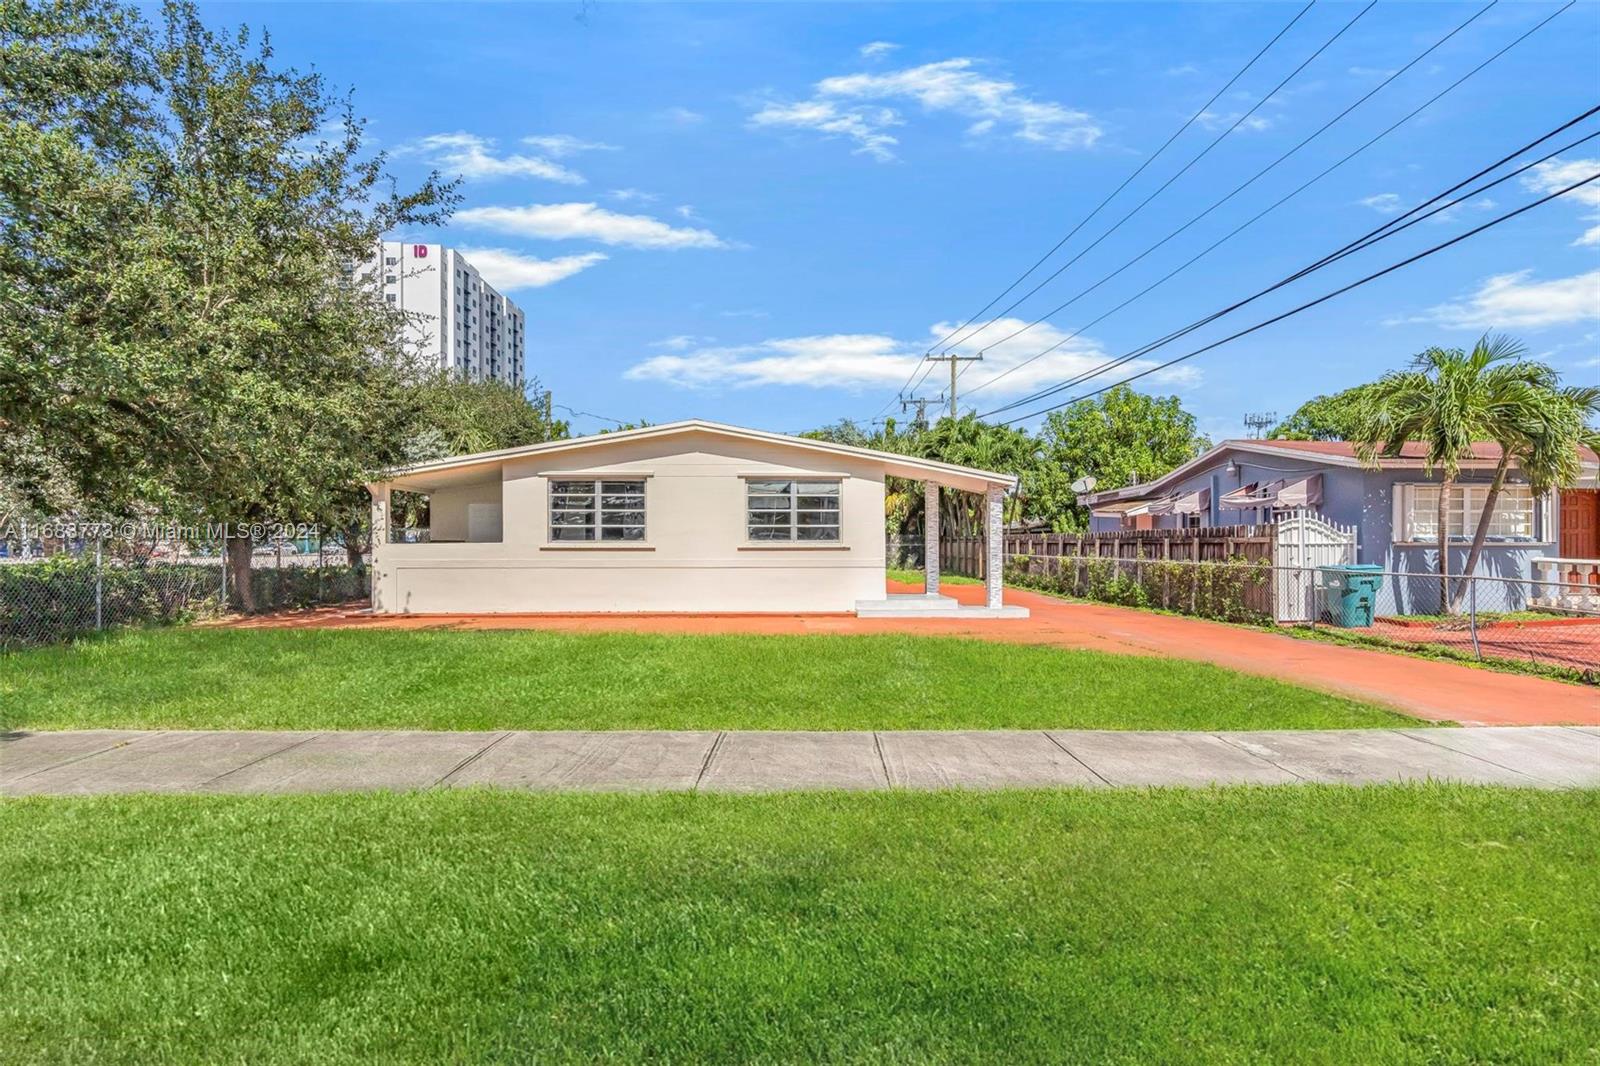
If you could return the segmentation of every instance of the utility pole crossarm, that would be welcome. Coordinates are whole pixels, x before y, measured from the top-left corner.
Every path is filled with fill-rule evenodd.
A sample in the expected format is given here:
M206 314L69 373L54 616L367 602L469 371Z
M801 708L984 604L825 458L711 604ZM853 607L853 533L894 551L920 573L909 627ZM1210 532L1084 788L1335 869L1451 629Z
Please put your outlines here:
M939 356L929 355L925 357L930 363L949 362L950 368L949 412L951 419L958 417L957 388L958 364L966 362L977 362L982 360L982 355L962 356L947 353Z

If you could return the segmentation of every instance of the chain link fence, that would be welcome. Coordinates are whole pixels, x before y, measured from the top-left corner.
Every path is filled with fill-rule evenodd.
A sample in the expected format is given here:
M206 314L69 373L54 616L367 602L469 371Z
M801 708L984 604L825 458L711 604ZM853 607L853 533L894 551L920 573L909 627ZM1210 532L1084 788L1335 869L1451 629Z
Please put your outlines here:
M1007 583L1096 601L1236 623L1305 626L1352 642L1435 653L1448 657L1513 664L1534 663L1583 680L1600 683L1600 587L1575 588L1559 580L1481 575L1441 579L1438 574L1376 570L1363 572L1360 587L1325 568L1277 567L1266 561L1203 562L1082 556L1016 556L1007 559Z
M72 543L19 545L13 542L0 557L0 652L47 645L122 626L178 623L218 617L241 609L239 578L217 549L178 547L113 551L103 544ZM271 545L254 551L249 581L257 612L366 600L370 592L367 567L350 565L343 549L331 546L310 552L295 545Z

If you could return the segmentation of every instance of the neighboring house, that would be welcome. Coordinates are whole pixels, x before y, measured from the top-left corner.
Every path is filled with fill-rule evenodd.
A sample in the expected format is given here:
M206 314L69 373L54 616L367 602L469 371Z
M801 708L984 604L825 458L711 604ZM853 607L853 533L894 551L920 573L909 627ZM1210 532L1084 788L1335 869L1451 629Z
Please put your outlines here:
M1229 440L1153 482L1081 496L1079 501L1091 509L1091 531L1196 527L1273 522L1280 513L1304 509L1356 532L1358 561L1410 574L1437 571L1436 517L1440 479L1426 473L1422 444L1407 444L1399 457L1381 459L1376 469L1362 466L1351 443L1334 441ZM1595 454L1583 453L1584 486L1536 499L1514 465L1497 504L1477 574L1528 579L1534 558L1600 559L1600 485ZM1500 453L1498 444L1477 444L1447 500L1451 573L1462 570Z
M462 254L444 245L382 240L373 259L359 268L358 275L368 280L389 305L407 314L405 341L422 359L465 380L477 382L491 380L519 388L525 383L525 315L515 302L493 289Z
M373 610L386 613L525 612L833 612L888 613L956 610L950 598L921 596L885 601L885 478L893 476L985 495L993 551L999 551L1002 495L1016 486L1013 476L814 440L697 421L688 421L415 464L369 486L373 499ZM399 490L427 495L427 532L391 528L392 495ZM990 565L986 614L1025 615L1021 608L1001 608L999 560ZM938 593L937 562L929 575L929 593ZM938 521L927 530L937 558Z

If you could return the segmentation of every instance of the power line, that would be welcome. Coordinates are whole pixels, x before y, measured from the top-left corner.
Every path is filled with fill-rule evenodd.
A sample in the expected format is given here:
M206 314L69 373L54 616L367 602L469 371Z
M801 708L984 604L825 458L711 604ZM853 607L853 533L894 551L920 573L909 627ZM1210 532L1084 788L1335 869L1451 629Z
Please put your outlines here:
M1036 327L1147 256L1210 214L1295 154L1449 40L1498 4L1499 0L1491 1L1454 28L1402 67L1397 70L1293 147L1199 213L1111 273L1039 317L996 341L988 342L981 351L986 351ZM1563 7L1549 18L1562 13ZM1577 0L1569 0L1569 6Z
M1116 231L1221 143L1330 47L1374 7L1377 0L1371 1L1338 30L1231 125L1147 197L1092 242L1032 288L976 330L959 339L955 343L969 341L1029 299ZM1499 1L1491 0L1490 6Z
M1314 6L1315 0L1311 0L1281 29L1264 45L1203 105L1197 110L1151 155L1147 158L1063 237L1033 264L983 307L927 349L929 355L971 324L1012 291L1059 250L1148 167L1191 126L1209 111L1210 107L1246 73Z
M931 356L934 349L944 346L958 333L965 329L1007 295L1059 250L1153 162L1184 132L1196 121L1231 87L1314 6L1315 0L1311 0L1240 69L1210 100L1175 131L1152 156L1147 159L1049 251L975 314L927 349L924 357ZM1367 12L1377 1L1372 0L1368 5L1284 80L1200 153L1117 224L1119 226L1139 211L1162 191L1208 153L1295 76ZM896 395L901 395L918 387L932 370L933 363L918 362ZM880 415L895 402L891 399L876 413Z
M1505 54L1574 4L1570 2L1516 38L1397 121L1319 173L1232 230L1173 270L1110 310L1068 334L1050 346L971 388L969 394L986 388L1027 365L1053 352L1095 325L1146 295L1282 205L1385 138ZM1592 114L1591 110L1550 132L1435 197L1441 198ZM1178 233L1180 229L1074 297L1072 302L1114 277ZM1435 201L1430 200L1391 220L1372 232L1377 233L1400 222L1408 215ZM1320 263L1306 268L1306 272L1319 267ZM1184 227L1204 216L1203 212Z
M1141 371L1112 384L1001 423L1009 425L1085 400L1197 356L1310 309L1437 253L1588 184L1600 179L1600 170L1586 178L1504 214L1481 225L1324 295L1190 352Z
M1272 292L1334 262L1363 250L1380 240L1386 239L1477 196L1575 147L1600 136L1599 130L1569 143L1502 176L1397 226L1388 222L1355 239L1309 266L1249 296L1126 354L1100 364L1056 384L982 413L981 417L986 417L1040 400L1100 375L1195 331ZM1591 108L1582 115L1499 160L1449 189L1410 209L1401 218L1412 215L1447 196L1537 144L1596 113L1600 108Z

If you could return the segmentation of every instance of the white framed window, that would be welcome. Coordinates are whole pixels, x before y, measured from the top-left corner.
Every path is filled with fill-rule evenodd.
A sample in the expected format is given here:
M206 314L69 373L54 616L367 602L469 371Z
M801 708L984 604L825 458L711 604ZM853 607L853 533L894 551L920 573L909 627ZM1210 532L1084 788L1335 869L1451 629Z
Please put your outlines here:
M840 480L747 479L747 537L752 541L836 542L840 540Z
M641 480L584 479L580 480L551 480L550 485L550 540L554 542L587 541L644 542L646 532L645 482Z
M1400 521L1396 540L1416 542L1436 542L1438 537L1438 508L1441 486L1433 484L1397 485ZM1527 485L1507 484L1502 486L1491 517L1487 535L1490 540L1532 541L1535 536L1535 501ZM1488 485L1452 485L1445 501L1446 532L1451 540L1469 540L1475 535L1478 523L1488 500Z

